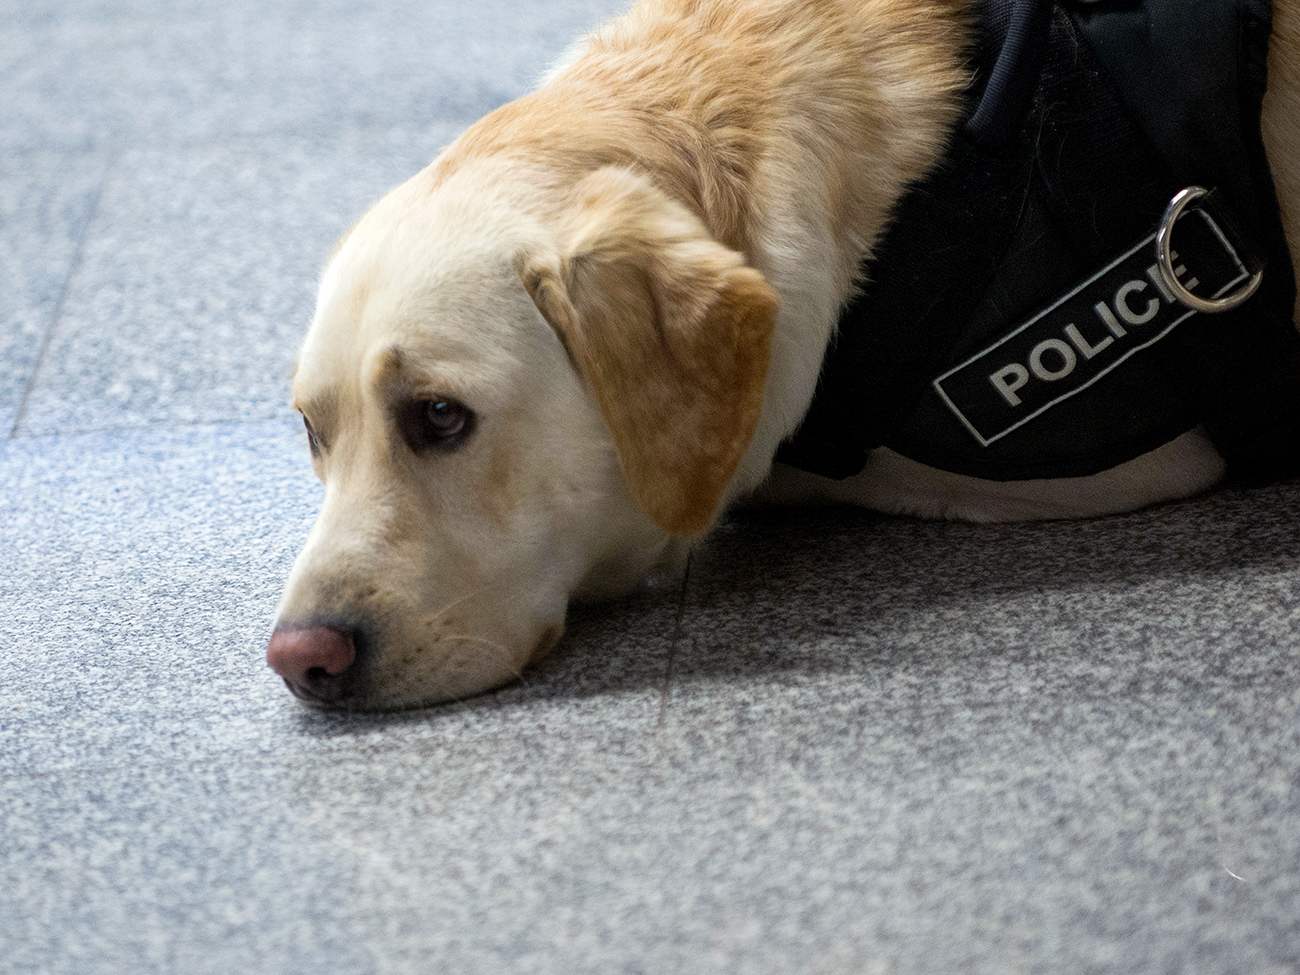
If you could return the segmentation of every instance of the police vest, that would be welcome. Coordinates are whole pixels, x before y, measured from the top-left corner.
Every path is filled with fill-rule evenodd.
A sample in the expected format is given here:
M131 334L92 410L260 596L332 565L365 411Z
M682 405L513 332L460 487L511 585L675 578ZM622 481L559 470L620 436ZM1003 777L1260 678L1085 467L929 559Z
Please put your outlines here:
M1201 424L1237 479L1262 480L1300 471L1300 338L1293 325L1295 280L1260 131L1272 10L1268 0L1108 0L1054 4L1034 0L989 0L980 8L975 89L942 163L900 201L890 226L862 270L863 288L843 309L810 409L796 433L779 448L777 461L839 479L860 473L871 450L882 445L932 467L997 481L1086 476L1123 463Z

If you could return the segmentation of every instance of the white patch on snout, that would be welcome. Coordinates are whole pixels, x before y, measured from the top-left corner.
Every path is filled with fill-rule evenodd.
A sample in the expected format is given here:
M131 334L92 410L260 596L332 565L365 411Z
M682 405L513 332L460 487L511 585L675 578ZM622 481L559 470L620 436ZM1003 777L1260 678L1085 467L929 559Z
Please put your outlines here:
M499 177L479 168L449 178L433 196L418 183L400 188L358 224L322 276L316 315L303 347L294 391L302 403L331 403L331 447L318 466L327 488L320 515L293 569L280 608L285 620L354 613L374 619L379 637L366 666L372 690L363 707L402 707L480 692L513 679L545 636L561 627L569 599L578 590L609 595L633 585L673 547L629 495L608 428L575 372L558 338L533 304L514 268L520 250L554 244L513 199L502 197ZM454 395L480 414L476 431L460 450L444 455L414 455L393 435L380 360L395 346L403 350L401 369L418 378L414 388ZM361 600L361 605L330 605L339 598Z

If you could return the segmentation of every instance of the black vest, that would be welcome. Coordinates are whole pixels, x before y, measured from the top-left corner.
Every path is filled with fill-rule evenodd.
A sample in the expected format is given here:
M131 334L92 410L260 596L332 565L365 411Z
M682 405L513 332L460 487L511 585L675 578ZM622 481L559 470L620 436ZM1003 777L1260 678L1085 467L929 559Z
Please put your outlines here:
M1292 323L1295 281L1260 132L1271 16L1270 0L1106 0L1055 5L1037 0L989 0L981 9L976 86L943 162L900 201L892 222L862 270L864 285L843 309L809 412L776 460L835 479L856 475L878 445L943 470L997 480L1085 476L1116 466L1202 424L1235 477L1260 480L1300 470L1300 339ZM1214 190L1173 226L1180 284L1199 297L1232 292L1261 267L1264 283L1240 308L1220 314L1189 311L1156 273L1153 236L1174 194L1193 184Z

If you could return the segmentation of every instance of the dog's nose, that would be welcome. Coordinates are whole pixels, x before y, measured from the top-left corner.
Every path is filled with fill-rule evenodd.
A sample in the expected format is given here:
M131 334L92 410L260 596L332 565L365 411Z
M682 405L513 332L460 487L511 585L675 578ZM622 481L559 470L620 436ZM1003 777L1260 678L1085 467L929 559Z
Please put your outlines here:
M356 660L356 648L352 633L333 626L295 627L277 627L270 639L267 652L267 662L296 694L325 702L337 701L342 695L342 676Z

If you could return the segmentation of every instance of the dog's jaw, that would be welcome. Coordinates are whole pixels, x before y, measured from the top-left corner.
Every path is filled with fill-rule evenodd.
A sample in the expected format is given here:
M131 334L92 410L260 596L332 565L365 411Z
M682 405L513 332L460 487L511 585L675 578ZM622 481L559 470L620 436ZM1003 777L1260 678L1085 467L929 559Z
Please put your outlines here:
M456 181L431 195L419 177L357 224L322 278L317 312L300 357L294 384L295 403L310 417L322 448L314 466L327 486L321 512L288 581L277 619L283 627L332 626L357 635L357 661L338 681L344 693L326 705L351 709L388 709L462 698L511 680L559 637L569 599L576 592L617 595L662 561L671 536L651 520L629 494L609 432L550 325L539 314L514 270L514 255L539 246L539 226L519 205L499 206L499 186L477 189ZM393 422L393 403L436 392L455 396L477 411L477 428L461 450L417 455L403 444ZM465 181L491 177L467 172Z
M764 480L778 443L795 428L812 397L821 356L859 265L909 179L919 177L937 157L961 87L959 3L828 3L808 10L855 40L846 51L821 50L819 37L765 34L763 5L727 5L729 36L698 50L642 52L652 68L625 85L623 68L656 20L690 19L692 6L652 0L601 34L544 89L483 119L427 169L380 202L353 230L329 265L294 385L300 408L324 411L319 427L328 446L316 465L328 488L320 517L294 569L280 610L284 623L364 626L369 650L358 656L349 707L395 707L466 695L511 679L560 627L569 598L617 595L650 574L679 571L688 545L726 505ZM649 307L683 330L705 323L737 346L723 386L753 382L736 363L760 362L754 417L730 460L699 440L711 463L729 463L718 485L693 483L690 506L677 508L671 479L649 491L637 479L659 477L658 454L629 461L627 420L598 360L609 343L584 348L519 276L521 255L552 252L564 257L576 242L571 212L600 173L616 199L649 201L660 227L679 227L657 244L656 230L609 259L627 282L648 274ZM438 458L408 456L392 434L393 361L402 361L409 393L455 395L484 419L462 452ZM585 320L584 279L562 276L555 278ZM747 45L775 61L739 69L733 53ZM664 89L654 103L681 106L647 118L645 82ZM787 91L772 85L797 67L809 85ZM712 270L652 279L668 265L699 269L695 254ZM690 47L701 35L688 30L656 35ZM831 111L812 76L826 89L850 93ZM743 395L714 414L729 422L748 400ZM653 256L660 245L681 251L666 265ZM702 290L695 297L673 290L685 279Z

